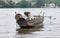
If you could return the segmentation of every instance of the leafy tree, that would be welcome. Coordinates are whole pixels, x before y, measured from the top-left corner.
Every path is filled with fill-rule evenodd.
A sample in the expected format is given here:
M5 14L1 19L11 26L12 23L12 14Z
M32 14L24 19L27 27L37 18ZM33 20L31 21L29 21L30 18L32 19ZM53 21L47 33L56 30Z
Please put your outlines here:
M48 4L52 2L52 0L45 0L45 4L46 3Z
M15 5L17 6L15 7L20 8L31 8L32 6L31 2L27 2L26 0L23 0Z
M1 0L0 1L0 8L14 8L15 7L15 3L11 0L10 1L6 3L5 1Z
M11 0L8 2L8 7L11 8L15 8L16 5L14 4L16 3Z
M7 5L3 0L0 0L0 8L5 8Z
M60 0L45 0L45 3L50 4L48 3L53 3L58 6L60 6Z
M37 6L35 7L41 8L39 7L43 7L45 2L43 1L45 0L37 0L35 5Z
M54 3L58 6L60 6L60 0L54 0Z

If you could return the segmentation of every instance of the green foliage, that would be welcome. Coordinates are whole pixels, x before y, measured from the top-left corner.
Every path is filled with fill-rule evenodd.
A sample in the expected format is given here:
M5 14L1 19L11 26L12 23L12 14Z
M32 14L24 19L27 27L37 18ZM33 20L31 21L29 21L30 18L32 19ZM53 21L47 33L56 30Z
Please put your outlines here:
M55 0L54 3L58 6L60 6L60 0Z
M9 1L8 3L8 7L11 8L15 8L15 3L13 1Z
M0 0L0 8L3 8L7 6L7 5L4 1Z
M43 6L44 4L45 3L41 0L37 0L35 1L36 3L32 5L32 3L25 0L23 0L19 2L16 4L12 1L12 0L7 3L5 3L5 2L1 0L0 3L0 5L3 5L0 7L7 8L35 8L39 7L39 8Z
M11 0L9 1L7 2L9 3L7 3L2 0L0 0L0 8L39 8L44 7L45 2L46 4L53 3L58 6L60 6L60 0L32 0L36 3L32 4L34 2L29 2L25 0L23 0L17 3L17 4Z
M16 4L16 7L19 8L31 8L32 6L31 2L28 2L24 0Z
M0 0L0 8L14 8L15 7L15 3L12 1L10 1L6 3L4 1Z
M45 4L46 3L48 4L52 2L52 0L45 0Z
M37 0L35 5L37 6L35 7L41 8L39 7L43 7L45 3L44 0Z
M50 4L48 3L53 3L58 6L60 6L60 0L45 0L45 3Z

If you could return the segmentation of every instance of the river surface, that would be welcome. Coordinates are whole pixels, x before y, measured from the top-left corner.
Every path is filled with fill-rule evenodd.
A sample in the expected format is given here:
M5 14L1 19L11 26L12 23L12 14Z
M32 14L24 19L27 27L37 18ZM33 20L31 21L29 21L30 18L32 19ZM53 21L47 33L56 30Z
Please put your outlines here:
M45 16L52 16L52 18L51 19L49 17L45 17L45 19L44 19L43 28L29 28L29 29L21 29L19 34L18 33L16 38L60 38L60 21L59 20L60 20L60 16L59 16L60 15L60 9L52 9L52 8L49 8L49 9L40 9L40 12L41 10L44 12L45 12ZM36 12L39 12L39 9L36 9L36 11L34 11L35 9L33 9L33 11L30 11L33 12L34 11L34 13L31 13L36 15L38 15L39 13L36 13ZM29 10L32 10L32 9L27 9L29 11ZM55 19L54 19L55 18Z
M60 25L57 25L53 24L55 25L51 24L45 25L44 23L44 28L36 28L26 29L22 29L19 35L18 33L16 38L60 38Z
M16 33L16 36L15 36L16 38L60 38L60 8L25 8L23 9L23 8L18 9L18 8L13 8L13 9L12 8L11 9L0 9L0 11L2 14L6 14L8 16L8 18L12 17L11 18L13 18L13 20L12 19L9 19L10 21L5 21L8 20L8 19L6 19L6 17L4 17L0 19L0 24L3 25L4 27L3 27L5 29L5 28L7 29L6 27L10 28L8 30L9 32L12 32L12 33L15 32L16 28L14 27L16 23L14 23L16 21L14 20L14 16L15 14L14 13L15 13L15 10L17 13L21 13L22 15L25 15L23 14L25 11L28 11L31 12L32 15L39 15L39 14L42 15L42 13L40 14L41 10L42 12L45 12L45 16L48 16L48 17L46 17L44 18L44 22L43 22L43 28L37 27L37 28L28 28L28 29L21 29L19 34L18 33ZM0 35L3 35L4 36L8 34L3 35L4 33L3 32L4 32L4 30L0 29L1 31L0 32L2 32L2 34L0 33ZM0 38L9 38L9 37L2 37L0 36ZM50 19L49 16L52 16L52 18ZM5 24L9 25L9 26L5 26ZM10 34L9 36L13 35L13 34ZM10 14L10 17L8 15ZM10 22L12 22L10 23ZM13 14L14 14L14 15ZM12 16L11 16L12 15ZM0 16L1 17L1 16ZM3 20L2 20L3 19ZM14 20L14 21L13 20ZM11 25L12 24L12 25ZM0 26L1 27L1 26ZM3 32L2 32L3 31Z

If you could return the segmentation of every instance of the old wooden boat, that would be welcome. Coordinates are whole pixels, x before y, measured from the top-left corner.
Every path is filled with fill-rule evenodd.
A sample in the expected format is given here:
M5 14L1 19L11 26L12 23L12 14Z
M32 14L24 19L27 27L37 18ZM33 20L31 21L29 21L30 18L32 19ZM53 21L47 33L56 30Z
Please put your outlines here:
M44 27L42 26L44 19L44 17L42 16L33 16L36 18L31 20L26 20L27 22L28 23L24 22L19 24L21 24L20 27L23 28L30 28L39 26L40 27Z
M34 19L29 20L25 20L27 21L27 27L36 27L38 26L43 27L41 25L43 24L44 18L43 16L34 16Z
M25 19L27 20L22 19L24 20L18 20L18 22L17 22L21 28L28 28L40 26L41 28L44 20L44 13L43 16L37 15L38 16L34 15L33 14L34 19L29 20Z

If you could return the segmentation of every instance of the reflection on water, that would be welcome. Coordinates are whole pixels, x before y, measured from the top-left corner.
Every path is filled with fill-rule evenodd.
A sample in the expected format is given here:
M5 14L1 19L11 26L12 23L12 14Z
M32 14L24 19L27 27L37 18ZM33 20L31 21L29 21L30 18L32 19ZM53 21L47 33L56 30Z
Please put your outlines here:
M22 28L18 30L18 34L31 34L31 32L40 31L43 27L43 25L40 25L40 26L29 28Z
M19 34L30 34L31 32L40 31L40 28L28 28L26 29L20 29Z
M19 35L18 33L16 36L16 38L60 38L60 25L58 24L44 24L44 28L37 28L39 27L35 28L31 28L25 29L20 29Z

